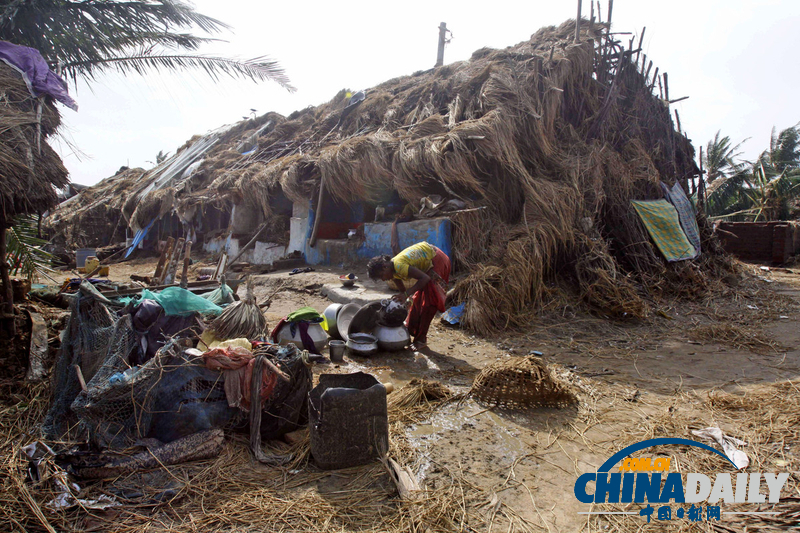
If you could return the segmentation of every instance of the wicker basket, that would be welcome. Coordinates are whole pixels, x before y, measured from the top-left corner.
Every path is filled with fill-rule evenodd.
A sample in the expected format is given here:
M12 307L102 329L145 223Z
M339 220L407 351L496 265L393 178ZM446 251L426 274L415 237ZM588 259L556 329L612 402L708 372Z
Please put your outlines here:
M577 398L546 366L540 358L533 356L527 356L497 362L486 367L476 378L470 392L480 403L507 409L520 409L532 407L564 407L577 403Z

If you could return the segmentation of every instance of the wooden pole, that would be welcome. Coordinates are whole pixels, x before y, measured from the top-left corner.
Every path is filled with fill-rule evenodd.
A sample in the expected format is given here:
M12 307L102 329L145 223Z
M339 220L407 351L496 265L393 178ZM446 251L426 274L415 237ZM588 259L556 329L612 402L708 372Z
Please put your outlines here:
M183 238L179 238L175 247L174 251L166 269L166 274L163 283L169 285L174 283L175 276L177 268L177 263L180 256L183 250L185 239Z
M635 59L634 63L638 63L639 55L641 51L643 42L644 34L645 36L646 27L643 27L642 33L641 33L638 46L639 51L637 51L636 61Z
M166 266L167 258L171 258L172 252L174 246L175 240L173 237L168 237L165 247L162 251L155 271L152 280L152 284L159 284L163 278L164 273L164 269Z
M679 133L682 133L681 125L679 116L678 111L679 110L675 109L675 114L678 130Z
M267 226L268 222L269 221L265 221L259 228L248 243L242 248L234 259L228 262L222 272L224 273L227 269L227 265L233 265L256 241L256 240Z
M698 187L698 212L702 210L705 214L705 184L703 166L703 148L701 145L700 150L700 173Z
M594 14L594 1L592 0L590 2L590 15L589 30L590 36L593 34L594 24L595 19Z
M315 246L317 238L317 234L319 229L319 225L321 221L322 212L322 208L325 182L324 175L320 179L320 188L317 205L316 207L314 223L309 241L309 246L313 248Z
M575 43L580 42L580 27L581 23L582 5L582 0L578 0L577 5L577 13L575 31L575 35L574 39Z
M182 276L180 284L181 288L187 289L188 284L188 268L191 261L191 255L192 241L186 241L182 274Z
M437 56L435 67L439 67L443 65L443 60L445 43L446 39L446 32L447 30L445 22L441 22L439 28L439 34Z
M610 33L612 21L613 4L613 0L609 0L608 15L607 19L608 27L608 32Z
M0 277L2 281L4 300L3 304L0 308L0 313L5 330L13 337L16 333L13 302L13 289L9 274L9 266L7 260L7 232L8 226L5 220L0 221Z
M668 104L669 104L670 97L669 99L668 79L668 75L665 71L662 75L664 83L664 97Z

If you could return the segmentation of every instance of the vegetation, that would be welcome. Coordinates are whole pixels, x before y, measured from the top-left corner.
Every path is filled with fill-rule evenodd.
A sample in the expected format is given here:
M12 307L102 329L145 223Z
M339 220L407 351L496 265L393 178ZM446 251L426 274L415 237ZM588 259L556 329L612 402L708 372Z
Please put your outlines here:
M124 74L143 74L152 69L201 69L215 79L221 74L275 82L290 90L294 90L284 72L277 62L261 57L242 61L230 58L197 54L182 54L175 51L196 52L200 46L216 39L192 34L189 29L211 34L230 28L220 21L196 12L192 6L175 0L80 0L0 0L0 39L37 49L55 70L74 82L79 78L94 80L100 72L115 70Z
M703 163L708 167L706 213L712 218L743 221L785 220L795 217L800 206L800 123L784 130L779 133L773 128L768 149L762 152L755 161L736 161L740 154L735 152L741 144L731 147L728 136L720 138L719 131L713 141L709 142Z

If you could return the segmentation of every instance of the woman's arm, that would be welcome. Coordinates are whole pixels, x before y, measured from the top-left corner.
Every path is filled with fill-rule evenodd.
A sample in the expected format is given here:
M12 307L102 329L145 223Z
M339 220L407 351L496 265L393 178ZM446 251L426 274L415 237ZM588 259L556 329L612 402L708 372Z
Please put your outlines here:
M416 284L409 289L407 291L409 297L414 295L418 291L423 289L428 283L432 279L429 275L417 268L412 266L410 266L408 270L408 277L413 278L418 280Z

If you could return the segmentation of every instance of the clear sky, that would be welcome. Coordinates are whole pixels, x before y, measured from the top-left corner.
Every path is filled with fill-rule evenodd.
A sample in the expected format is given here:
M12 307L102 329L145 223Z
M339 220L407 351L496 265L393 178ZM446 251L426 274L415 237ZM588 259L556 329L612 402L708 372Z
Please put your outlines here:
M445 51L445 64L469 58L473 51L485 46L501 48L526 40L541 26L558 25L577 14L577 0L471 1L336 2L309 0L302 2L266 2L255 0L194 0L198 11L231 24L234 30L217 36L226 41L211 45L203 52L246 58L268 55L279 61L299 91L291 95L275 83L225 79L215 82L199 72L172 74L154 72L146 77L108 75L91 84L70 88L81 109L76 113L63 107L65 142L55 143L75 183L92 184L115 173L121 165L151 167L159 150L172 153L192 136L240 120L254 108L259 115L271 110L284 114L329 100L341 89L366 89L392 78L431 68L435 62L439 22L446 22L453 36ZM646 27L643 49L656 66L669 74L670 98L690 97L676 105L683 127L697 148L707 143L719 129L736 143L750 137L742 146L745 158L754 158L768 146L772 127L785 128L800 123L800 0L615 0L612 31L640 33ZM608 0L601 1L602 19L607 18ZM590 0L583 0L583 15L588 17Z

